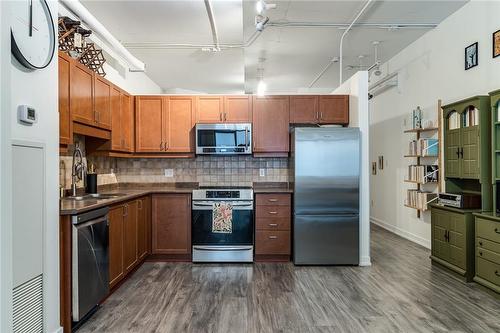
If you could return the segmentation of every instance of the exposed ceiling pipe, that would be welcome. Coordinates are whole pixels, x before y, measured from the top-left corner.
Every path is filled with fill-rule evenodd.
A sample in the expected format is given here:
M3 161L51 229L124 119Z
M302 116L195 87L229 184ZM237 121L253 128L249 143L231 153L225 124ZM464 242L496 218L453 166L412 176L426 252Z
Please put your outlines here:
M204 0L208 16L210 22L213 40L214 45L213 47L213 51L220 51L221 49L219 44L219 40L215 21L213 11L210 0Z
M351 26L354 27L371 28L390 29L394 30L403 29L428 29L435 28L438 24L430 23L356 23ZM272 21L267 23L267 26L280 27L296 27L300 28L313 27L319 27L345 29L349 27L349 23L340 23L318 22L302 22L298 21L274 22Z
M338 57L335 57L330 60L330 61L316 77L309 85L309 88L311 88L323 75L333 64L339 61Z
M104 42L110 45L127 63L130 71L145 72L145 64L135 57L112 35L78 0L60 0L66 8L75 14L85 25L102 38Z
M340 68L339 73L339 86L342 85L343 81L343 42L345 37L352 27L357 21L372 2L374 0L368 0L360 11L351 23L343 33L341 37L339 51L339 56L340 60L339 64Z

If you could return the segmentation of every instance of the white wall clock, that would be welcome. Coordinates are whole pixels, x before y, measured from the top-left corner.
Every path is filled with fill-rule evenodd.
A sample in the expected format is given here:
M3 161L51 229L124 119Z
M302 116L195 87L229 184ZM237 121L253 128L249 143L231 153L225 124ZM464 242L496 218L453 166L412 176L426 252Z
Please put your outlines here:
M17 60L24 66L30 69L43 69L49 65L53 57L56 45L54 24L48 4L45 0L20 0L12 2L11 51Z

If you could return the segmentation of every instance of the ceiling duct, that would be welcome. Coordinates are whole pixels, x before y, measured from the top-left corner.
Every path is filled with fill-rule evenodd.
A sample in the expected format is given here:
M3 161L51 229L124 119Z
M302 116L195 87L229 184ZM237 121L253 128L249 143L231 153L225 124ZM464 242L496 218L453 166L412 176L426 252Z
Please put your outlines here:
M211 28L213 40L214 45L213 46L212 51L217 52L221 50L219 43L219 41L216 24L215 21L213 11L210 0L204 0L209 20Z

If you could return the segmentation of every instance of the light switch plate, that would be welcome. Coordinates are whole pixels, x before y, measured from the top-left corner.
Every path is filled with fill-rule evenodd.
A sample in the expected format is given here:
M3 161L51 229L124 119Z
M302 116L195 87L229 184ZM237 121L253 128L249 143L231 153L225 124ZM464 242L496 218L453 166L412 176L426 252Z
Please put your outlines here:
M259 171L259 175L260 177L264 177L265 175L265 169L264 168L260 168Z
M173 177L173 169L164 169L164 173L165 177Z

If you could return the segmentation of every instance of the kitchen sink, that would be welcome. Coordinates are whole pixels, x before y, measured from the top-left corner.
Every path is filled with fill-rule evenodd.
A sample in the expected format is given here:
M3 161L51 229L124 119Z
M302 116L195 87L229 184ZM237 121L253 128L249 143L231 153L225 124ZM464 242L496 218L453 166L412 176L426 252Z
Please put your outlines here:
M73 196L65 197L64 200L79 201L89 200L93 199L96 200L100 200L111 199L121 197L127 195L124 193L97 193L95 194L88 194L81 196Z

